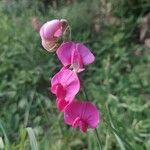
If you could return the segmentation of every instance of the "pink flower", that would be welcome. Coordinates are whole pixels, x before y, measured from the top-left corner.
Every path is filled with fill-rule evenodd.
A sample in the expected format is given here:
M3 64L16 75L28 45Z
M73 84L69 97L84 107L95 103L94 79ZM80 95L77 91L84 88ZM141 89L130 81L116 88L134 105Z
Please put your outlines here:
M66 108L64 110L64 119L66 124L71 125L72 125L73 128L75 128L79 126L81 131L84 132L88 131L87 130L87 128L95 128L97 127L100 120L100 115L98 110L95 105L94 105L90 102L73 101L73 102L66 106Z
M95 59L94 55L91 52L88 48L81 43L67 42L63 43L57 50L57 52L56 52L59 59L64 66L68 66L68 65L72 68L77 72L80 72L84 70L84 65L87 65L92 63Z
M59 42L65 31L68 25L66 20L62 19L60 20L57 19L47 22L41 27L40 32L41 39L42 41L42 45L46 50L50 52L55 51L55 50L60 44Z
M78 92L80 88L80 84L77 74L75 72L65 68L62 68L51 80L51 92L56 95L57 98L56 103L57 101L57 106L60 111L62 111L66 105L72 101L73 101L73 100L75 96Z

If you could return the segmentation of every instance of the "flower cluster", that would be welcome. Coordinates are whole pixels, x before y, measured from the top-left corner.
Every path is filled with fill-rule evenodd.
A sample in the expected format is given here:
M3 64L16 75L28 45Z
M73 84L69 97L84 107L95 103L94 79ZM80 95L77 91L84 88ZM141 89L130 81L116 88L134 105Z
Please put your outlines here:
M77 74L85 70L85 66L94 62L95 58L95 57L87 47L81 43L77 43L70 41L64 41L63 38L65 35L69 27L68 23L66 20L62 19L60 20L56 19L46 23L41 27L40 32L41 39L42 43L42 45L47 51L51 52L56 51L57 56L61 63L62 63L62 67L59 72L54 75L51 80L51 87L50 89L52 93L56 96L56 104L59 111L64 113L64 119L66 124L70 125L74 128L79 127L82 132L86 132L88 127L89 128L95 128L97 127L100 120L100 114L98 110L94 104L93 104L88 100L84 101L80 101L75 98L80 89L80 81Z

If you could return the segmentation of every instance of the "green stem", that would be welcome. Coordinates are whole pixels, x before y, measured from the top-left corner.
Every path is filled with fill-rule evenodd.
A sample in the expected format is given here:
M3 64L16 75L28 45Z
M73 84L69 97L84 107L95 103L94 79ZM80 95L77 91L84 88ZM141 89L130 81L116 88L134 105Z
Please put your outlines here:
M67 41L66 40L68 41L68 38L66 38L67 30L69 33L69 40L71 41L72 36L71 33L71 27L68 25L65 30L64 33L64 37L63 41Z
M95 132L97 139L99 147L99 150L102 150L102 143L99 136L98 131L95 127ZM88 96L86 92L86 90L84 86L85 85L82 85L82 89L85 97L88 102L88 99L89 101Z
M85 89L84 85L82 85L82 89L84 94L84 98L85 97L88 102L89 100L89 99Z
M99 147L99 150L102 150L102 145L98 132L98 131L95 127L95 131L98 143Z

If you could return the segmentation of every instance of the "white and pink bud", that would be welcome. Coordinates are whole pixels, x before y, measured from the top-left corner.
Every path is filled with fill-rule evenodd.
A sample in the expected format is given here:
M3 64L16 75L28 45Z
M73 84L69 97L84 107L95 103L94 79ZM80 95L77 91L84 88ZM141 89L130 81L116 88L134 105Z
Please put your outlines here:
M60 45L62 40L61 40L65 33L68 27L68 25L67 20L63 19L54 19L56 20L49 21L44 24L43 25L40 30L40 36L42 41L42 45L47 51L52 52L56 50L59 46Z

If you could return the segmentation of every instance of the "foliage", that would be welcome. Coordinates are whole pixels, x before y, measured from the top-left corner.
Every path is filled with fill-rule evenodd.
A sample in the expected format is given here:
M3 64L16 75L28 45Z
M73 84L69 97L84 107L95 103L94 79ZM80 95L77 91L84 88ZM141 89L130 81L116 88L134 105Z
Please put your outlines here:
M123 0L120 6L120 0L113 0L109 2L94 0L91 4L91 0L77 1L72 1L69 3L65 1L61 1L57 7L51 4L45 8L43 1L29 1L25 0L19 1L12 1L8 0L4 1L0 1L0 70L0 77L1 81L0 88L0 137L4 143L6 149L10 148L14 150L31 149L28 135L26 129L28 127L32 127L40 150L46 150L50 149L55 150L71 149L75 150L83 149L98 150L97 140L92 129L86 135L81 133L77 130L73 130L64 124L63 117L56 110L54 97L49 93L49 78L61 67L56 65L57 60L54 54L50 54L42 49L38 33L31 27L31 19L34 15L44 22L56 18L66 18L71 23L72 29L72 39L83 42L92 49L96 56L96 60L94 64L88 67L87 71L81 75L85 80L85 86L91 100L97 104L101 111L102 120L98 130L104 150L113 149L123 149L148 150L150 147L150 121L149 117L150 111L150 102L148 101L150 97L150 73L149 69L150 59L150 53L148 48L145 48L144 44L138 41L138 31L139 20L150 10L149 1L144 1L140 0L136 3L129 0ZM119 23L113 25L109 19L110 15L115 17ZM100 31L95 30L95 21L97 25ZM82 99L84 95L77 95Z

